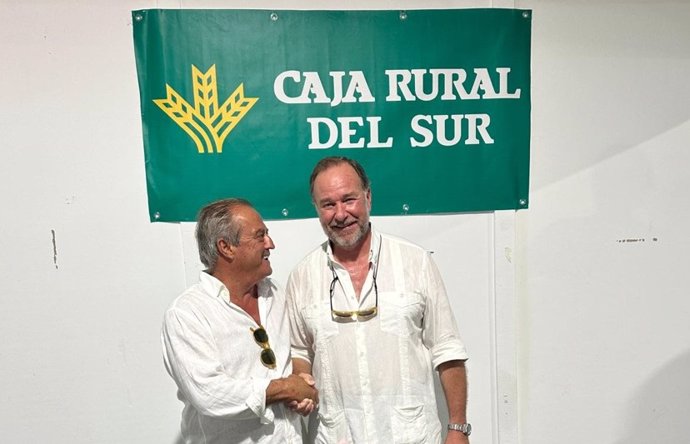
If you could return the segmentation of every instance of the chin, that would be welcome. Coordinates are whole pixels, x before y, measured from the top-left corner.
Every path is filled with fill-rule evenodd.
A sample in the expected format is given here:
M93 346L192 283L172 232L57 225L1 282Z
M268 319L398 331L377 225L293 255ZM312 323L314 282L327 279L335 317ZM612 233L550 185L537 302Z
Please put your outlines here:
M343 248L350 248L357 244L361 237L359 230L355 232L344 235L334 230L329 229L325 231L327 236L332 243L337 246Z
M363 236L352 235L347 237L336 236L332 236L330 240L331 240L333 244L341 248L347 249L355 246L362 240Z

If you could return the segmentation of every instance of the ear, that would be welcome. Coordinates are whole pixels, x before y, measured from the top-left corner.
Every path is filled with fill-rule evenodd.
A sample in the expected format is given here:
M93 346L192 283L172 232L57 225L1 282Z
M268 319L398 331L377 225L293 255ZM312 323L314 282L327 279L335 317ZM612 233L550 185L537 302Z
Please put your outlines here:
M367 204L367 208L370 213L372 206L372 199L371 188L369 188L365 193L365 197Z
M219 256L231 261L235 258L235 247L223 239L219 239L216 244L217 249Z

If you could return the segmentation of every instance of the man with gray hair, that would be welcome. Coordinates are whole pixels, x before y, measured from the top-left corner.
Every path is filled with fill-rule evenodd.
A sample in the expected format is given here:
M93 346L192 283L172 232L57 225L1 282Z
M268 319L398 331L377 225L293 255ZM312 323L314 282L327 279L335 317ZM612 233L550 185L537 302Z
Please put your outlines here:
M319 400L311 378L293 375L290 356L289 329L283 292L269 276L272 272L269 256L275 246L261 217L248 201L234 198L211 203L200 211L196 231L196 237L201 261L206 268L200 275L200 280L175 299L165 314L161 337L166 369L178 386L178 397L184 404L181 425L182 440L187 444L254 443L302 443L300 419L291 409L303 414L310 413Z

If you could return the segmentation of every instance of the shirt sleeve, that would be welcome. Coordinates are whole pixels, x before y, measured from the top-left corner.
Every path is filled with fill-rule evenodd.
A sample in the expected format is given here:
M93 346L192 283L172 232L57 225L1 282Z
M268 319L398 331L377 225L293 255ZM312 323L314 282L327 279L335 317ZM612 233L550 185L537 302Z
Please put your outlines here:
M166 368L176 383L181 395L197 409L201 414L212 417L226 417L239 420L249 419L258 417L264 424L272 422L274 418L273 410L266 407L266 389L270 383L269 379L229 374L218 359L219 353L211 334L201 317L172 308L166 312L161 337Z
M290 319L291 345L291 355L293 359L302 359L306 361L311 365L313 362L314 354L312 344L313 340L311 335L308 332L303 317L303 307L301 307L298 301L305 298L301 293L297 280L296 271L290 274L286 288L286 293L289 321Z
M426 296L424 319L423 341L431 353L432 363L435 369L442 363L454 360L466 360L468 357L465 346L460 337L455 318L451 309L445 287L438 268L429 253L425 253L422 269Z

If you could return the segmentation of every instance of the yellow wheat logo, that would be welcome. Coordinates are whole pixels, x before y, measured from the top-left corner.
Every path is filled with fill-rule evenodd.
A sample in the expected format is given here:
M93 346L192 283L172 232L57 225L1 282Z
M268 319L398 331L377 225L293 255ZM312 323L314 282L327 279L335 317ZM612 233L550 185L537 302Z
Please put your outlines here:
M225 139L255 103L259 98L245 97L242 83L235 90L225 101L222 106L218 107L216 73L215 65L211 66L207 72L202 73L196 66L192 65L192 70L194 101L193 107L170 86L166 84L166 98L153 100L167 115L191 137L195 143L199 153L221 153Z

